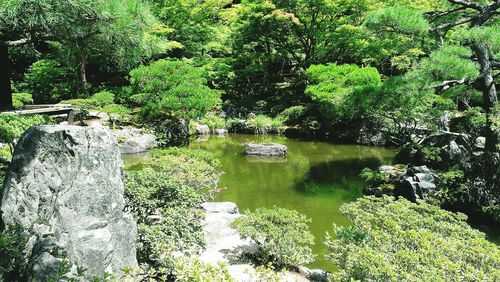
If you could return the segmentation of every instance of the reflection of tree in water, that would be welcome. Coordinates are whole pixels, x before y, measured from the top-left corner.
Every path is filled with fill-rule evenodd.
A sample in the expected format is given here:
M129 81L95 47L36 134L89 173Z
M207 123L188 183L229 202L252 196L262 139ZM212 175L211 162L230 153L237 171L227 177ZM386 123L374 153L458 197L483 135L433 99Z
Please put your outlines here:
M382 163L382 159L374 157L358 159L350 159L334 160L310 166L308 170L300 180L295 183L294 188L296 191L304 193L315 193L331 191L335 189L354 190L358 191L362 185L362 181L359 176L362 169L366 167L375 168Z

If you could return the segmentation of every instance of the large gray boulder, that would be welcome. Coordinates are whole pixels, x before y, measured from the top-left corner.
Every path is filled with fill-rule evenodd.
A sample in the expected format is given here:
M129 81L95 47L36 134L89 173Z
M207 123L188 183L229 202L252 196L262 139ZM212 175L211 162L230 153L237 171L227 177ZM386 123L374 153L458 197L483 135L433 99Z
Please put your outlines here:
M256 156L283 156L287 154L287 148L285 145L277 144L247 144L246 149L246 153L247 155Z
M77 266L87 269L84 274L87 280L107 272L119 272L124 267L137 265L135 243L137 230L135 220L128 214L124 213L125 202L123 197L124 187L122 180L122 165L119 146L109 129L101 127L60 126L40 126L29 129L20 139L16 147L11 166L5 180L3 197L1 203L2 220L7 224L20 224L29 234L29 240L25 248L29 261L28 278L33 281L47 281L58 269L62 260L70 261L71 266L70 276Z
M120 149L122 154L135 154L145 152L153 149L157 147L158 143L156 138L154 134L144 133L141 129L135 128L126 128L119 130L113 130L113 134L119 142Z

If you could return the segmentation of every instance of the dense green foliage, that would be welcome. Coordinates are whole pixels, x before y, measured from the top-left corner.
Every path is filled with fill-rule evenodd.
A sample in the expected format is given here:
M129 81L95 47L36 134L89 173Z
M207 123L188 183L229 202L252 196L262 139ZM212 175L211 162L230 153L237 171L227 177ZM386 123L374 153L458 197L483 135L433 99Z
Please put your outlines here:
M277 133L281 133L283 129L283 120L281 117L271 118L267 116L263 115L257 115L254 117L249 118L246 122L248 129L253 133L260 134Z
M32 95L29 93L13 93L13 104L14 108L19 108L25 105L31 104L34 102L33 99Z
M389 179L389 178L388 174L373 170L369 168L364 168L361 173L360 176L366 183L367 185L374 186L380 185L386 183Z
M17 280L18 276L23 274L23 270L27 263L25 257L23 253L24 247L27 241L25 234L24 235L21 226L9 226L4 230L0 231L0 254L2 254L0 257L0 279L6 279ZM3 179L1 181L3 184Z
M246 216L236 219L232 224L239 232L242 237L249 237L256 241L259 247L259 253L254 255L257 260L264 264L270 263L274 266L280 268L284 267L289 268L294 268L312 262L314 259L311 248L314 243L314 236L310 233L308 224L311 220L296 211L276 207L271 209L264 208L260 208L252 212L249 211L245 212Z
M110 104L114 103L114 94L110 92L106 91L102 91L94 94L90 97L86 99L73 99L69 100L61 101L62 104L69 104L74 107L77 107L83 110L97 110L106 106Z
M14 145L15 143L27 129L33 126L44 124L51 124L51 120L47 117L38 115L28 115L24 116L8 115L2 114L0 117L0 143L4 143L10 146L11 153L13 153Z
M73 71L69 67L63 66L55 60L47 59L42 59L32 64L25 76L23 83L26 86L21 86L26 91L33 94L34 100L38 103L56 103L64 99L73 98L75 97L79 90L79 86L75 79Z
M304 93L312 98L312 100L320 104L320 110L323 114L325 119L332 121L343 119L349 119L356 116L359 110L362 110L363 101L357 101L356 97L371 95L371 90L381 84L381 77L376 68L371 67L361 68L355 65L313 65L307 71L307 75L310 82ZM370 97L361 97L366 100Z
M220 175L217 169L217 160L206 152L183 149L170 149L168 150L155 152L155 157L150 161L142 165L142 169L137 171L127 171L126 176L126 187L125 192L128 208L133 214L139 225L138 256L139 261L157 269L159 275L170 275L175 266L175 253L190 255L198 253L204 245L204 236L200 226L204 215L199 208L201 203L212 198Z
M142 113L143 118L147 120L154 121L171 118L186 119L190 119L202 116L217 105L219 98L218 92L212 90L206 86L207 81L204 77L203 70L183 61L165 61L158 61L148 66L142 66L131 71L130 75L131 79L131 83L135 90L135 93L145 95L146 104L144 106Z
M468 226L465 215L447 212L435 206L423 203L415 204L402 199L396 201L389 197L380 198L366 197L343 207L341 211L353 221L353 226L335 228L335 237L329 237L326 244L331 251L330 257L340 270L332 274L332 281L350 281L351 279L365 281L494 281L499 279L500 249L494 244L487 241L484 234Z
M176 277L176 281L184 282L207 281L226 281L230 282L235 281L230 275L225 263L220 263L216 265L209 264L201 262L197 257L191 258L183 257L175 261L175 269L173 273Z
M228 124L229 122L224 118L210 113L203 117L200 121L200 123L208 126L212 132L217 129L226 129L228 128Z

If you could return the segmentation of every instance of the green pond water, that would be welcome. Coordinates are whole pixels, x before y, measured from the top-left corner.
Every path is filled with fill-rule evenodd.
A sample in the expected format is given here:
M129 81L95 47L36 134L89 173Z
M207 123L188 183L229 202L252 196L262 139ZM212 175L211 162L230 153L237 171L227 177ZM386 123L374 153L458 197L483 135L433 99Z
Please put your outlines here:
M275 206L297 210L312 219L311 230L317 239L313 250L317 256L315 262L309 267L332 270L332 266L324 257L326 250L323 243L325 239L325 232L333 230L333 224L342 225L349 224L347 219L338 210L343 203L350 202L361 196L363 184L358 175L365 166L374 168L393 157L393 151L381 148L352 145L339 145L317 141L304 141L277 136L242 135L236 134L225 137L211 137L205 141L192 142L190 147L208 150L221 159L223 174L220 183L221 191L214 201L230 201L235 202L243 213L248 209L253 210L260 207L271 207ZM280 143L288 146L288 156L284 158L261 158L244 156L245 143L262 143L264 142Z

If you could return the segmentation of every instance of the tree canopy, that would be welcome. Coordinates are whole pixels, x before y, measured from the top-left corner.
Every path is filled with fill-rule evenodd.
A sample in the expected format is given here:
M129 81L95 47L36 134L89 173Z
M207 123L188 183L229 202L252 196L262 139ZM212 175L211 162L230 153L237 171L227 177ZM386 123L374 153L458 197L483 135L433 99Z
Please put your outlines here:
M155 120L176 117L174 118L188 119L202 116L217 105L219 101L219 93L209 88L202 69L195 67L188 63L181 61L172 61L162 60L154 63L148 66L142 66L131 71L130 75L131 79L131 83L137 94L144 95L146 101L142 113L145 118L151 120Z

